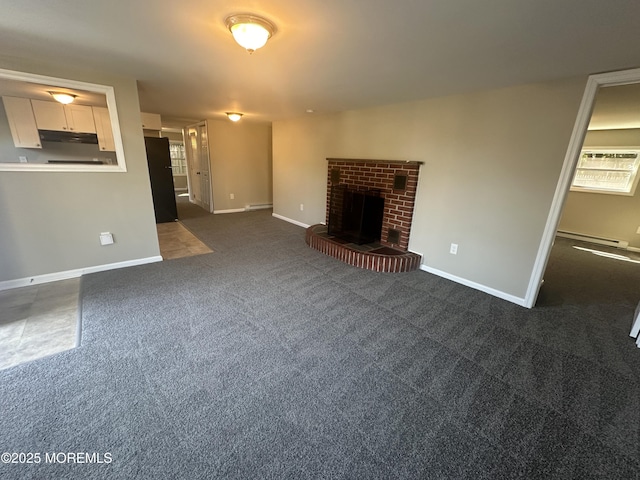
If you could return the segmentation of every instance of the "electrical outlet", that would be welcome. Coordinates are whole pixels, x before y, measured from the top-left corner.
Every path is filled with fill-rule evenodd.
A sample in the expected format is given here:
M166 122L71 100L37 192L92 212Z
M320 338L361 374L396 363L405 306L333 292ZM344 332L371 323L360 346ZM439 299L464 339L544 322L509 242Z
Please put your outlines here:
M636 232L638 234L640 234L640 226L639 226Z
M450 254L457 255L458 248L458 244L452 243L451 242L450 249Z
M304 204L301 203L300 206L300 211L303 211L304 209Z
M113 235L109 232L104 232L100 233L100 243L102 246L109 245L114 243Z
M19 162L22 163L27 163L28 161L26 156L19 156Z
M231 200L234 200L235 199L235 195L233 193L229 193L231 194L229 195Z

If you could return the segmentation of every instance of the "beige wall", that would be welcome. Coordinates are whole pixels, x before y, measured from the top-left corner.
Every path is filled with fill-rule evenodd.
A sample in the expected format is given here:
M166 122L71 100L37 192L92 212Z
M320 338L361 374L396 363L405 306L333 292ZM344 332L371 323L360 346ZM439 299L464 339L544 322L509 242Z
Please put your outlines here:
M247 205L272 204L271 124L253 123L243 120L238 123L233 123L228 120L211 120L207 120L213 190L213 201L214 213L227 210L244 209ZM230 194L234 194L234 199L230 199Z
M423 254L423 264L430 270L517 298L524 298L587 78L580 78L494 90L324 116L309 116L273 123L274 213L304 224L324 222L326 195L326 157L366 158L422 161L410 249ZM451 242L459 244L458 255L448 254Z
M640 248L640 235L635 232L640 226L640 189L637 189L634 196L627 196L579 192L569 192L564 207L559 227L560 230L601 237L627 241L631 247ZM587 132L584 144L587 147L621 147L640 148L640 129L626 129L622 130L603 130Z
M0 282L121 262L133 262L158 256L159 252L140 116L136 80L110 76L97 72L84 72L78 69L25 63L14 59L0 59L1 68L114 86L128 172L123 173L0 172L0 276ZM99 243L99 233L106 231L113 232L116 244L102 247Z

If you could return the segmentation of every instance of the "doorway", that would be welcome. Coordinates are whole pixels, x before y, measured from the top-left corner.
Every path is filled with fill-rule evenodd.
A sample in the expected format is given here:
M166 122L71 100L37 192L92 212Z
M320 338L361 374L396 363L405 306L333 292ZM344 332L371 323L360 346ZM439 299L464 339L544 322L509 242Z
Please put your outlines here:
M187 175L189 195L189 200L207 211L211 213L213 209L211 198L211 187L208 138L206 120L196 124L187 126L184 131L185 149L187 164Z
M529 308L534 306L538 297L543 278L560 221L584 142L594 106L597 92L602 87L627 85L640 83L640 69L633 69L624 71L593 75L589 77L578 113L555 193L530 280L524 305Z

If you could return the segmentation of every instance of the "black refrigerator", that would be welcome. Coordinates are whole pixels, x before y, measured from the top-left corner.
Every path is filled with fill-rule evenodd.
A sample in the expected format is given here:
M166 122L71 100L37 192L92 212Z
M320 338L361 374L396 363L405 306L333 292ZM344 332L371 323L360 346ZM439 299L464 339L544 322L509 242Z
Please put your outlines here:
M145 142L148 166L153 199L156 223L162 223L177 221L177 211L170 155L169 142L168 138L149 137L145 137Z

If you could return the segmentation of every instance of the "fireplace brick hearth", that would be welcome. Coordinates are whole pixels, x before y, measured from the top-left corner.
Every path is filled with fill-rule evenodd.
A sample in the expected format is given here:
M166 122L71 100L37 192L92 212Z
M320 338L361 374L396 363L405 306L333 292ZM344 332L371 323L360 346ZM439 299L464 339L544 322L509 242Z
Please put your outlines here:
M363 250L362 247L343 243L336 239L328 236L324 225L319 224L307 227L305 242L312 248L352 266L378 272L393 273L399 273L413 271L418 269L421 261L421 256L411 252L404 252L387 247L372 248Z

